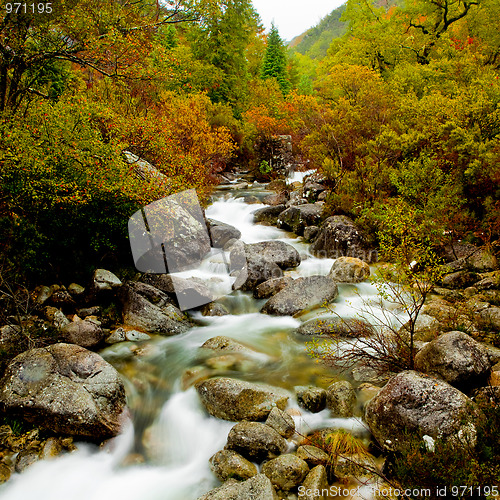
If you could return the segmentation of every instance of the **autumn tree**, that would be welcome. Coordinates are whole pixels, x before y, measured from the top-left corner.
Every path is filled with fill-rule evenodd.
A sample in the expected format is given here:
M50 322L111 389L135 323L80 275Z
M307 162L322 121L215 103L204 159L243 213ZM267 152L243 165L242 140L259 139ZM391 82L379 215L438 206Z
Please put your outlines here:
M65 62L91 69L101 75L120 77L133 75L135 67L140 64L150 43L151 34L164 24L177 23L193 19L192 14L183 8L182 0L167 3L165 7L142 0L133 2L93 1L74 0L53 3L51 9L42 12L19 9L3 10L3 16L0 22L0 111L7 109L15 111L27 96L50 97L49 83L61 78L53 73L61 70L60 63Z

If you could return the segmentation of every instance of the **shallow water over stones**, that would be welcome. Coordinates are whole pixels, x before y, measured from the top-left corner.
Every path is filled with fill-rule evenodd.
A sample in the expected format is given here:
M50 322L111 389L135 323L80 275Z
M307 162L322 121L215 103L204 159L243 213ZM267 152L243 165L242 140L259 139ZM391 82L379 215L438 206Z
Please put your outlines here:
M37 462L21 475L17 474L0 490L1 498L7 500L34 497L38 500L78 499L93 500L116 498L123 500L195 500L219 484L209 467L209 458L225 446L228 434L234 423L214 418L204 410L194 386L196 382L215 376L231 377L249 382L261 382L288 390L296 427L303 434L326 428L343 428L362 436L366 435L366 425L356 418L332 418L329 410L311 413L299 407L294 397L296 386L313 386L325 388L341 377L307 356L304 343L307 339L294 332L304 321L320 316L325 310L320 308L305 313L296 318L289 316L272 316L259 313L266 301L253 298L252 292L235 291L220 299L230 314L225 316L203 317L199 311L191 315L198 325L186 332L168 338L151 335L151 339L141 342L121 342L104 349L100 354L119 371L123 378L133 423L128 430L101 449L89 444L80 444L77 451L51 461ZM293 278L328 274L334 259L316 259L309 253L309 245L293 234L272 227L253 224L252 213L264 205L257 203L247 204L230 192L224 192L207 210L207 217L236 227L242 233L241 240L247 244L276 239L294 245L303 260L299 267L284 273ZM334 312L342 317L354 317L364 303L372 301L372 312L377 318L377 291L373 285L366 283L338 285L339 295L333 305ZM256 355L221 359L220 353L199 349L208 339L222 335L235 340L255 351ZM197 276L209 279L222 276L223 264L217 255L213 261L204 263ZM230 282L221 280L221 295L230 292ZM247 194L262 196L262 191L248 190Z

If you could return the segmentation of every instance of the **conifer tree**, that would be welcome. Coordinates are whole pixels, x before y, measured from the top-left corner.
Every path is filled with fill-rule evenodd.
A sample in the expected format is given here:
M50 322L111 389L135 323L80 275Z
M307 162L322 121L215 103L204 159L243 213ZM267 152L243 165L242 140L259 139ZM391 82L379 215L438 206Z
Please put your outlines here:
M262 79L272 78L276 78L283 94L287 94L290 89L290 83L287 72L287 57L285 45L279 35L278 30L273 24L267 40L267 45L262 70Z

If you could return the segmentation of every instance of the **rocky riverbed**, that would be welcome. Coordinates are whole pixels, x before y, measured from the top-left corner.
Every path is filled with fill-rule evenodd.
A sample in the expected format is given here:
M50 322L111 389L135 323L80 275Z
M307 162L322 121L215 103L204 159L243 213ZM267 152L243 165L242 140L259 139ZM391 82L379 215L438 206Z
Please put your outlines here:
M477 398L488 397L496 405L500 396L500 350L485 341L496 338L500 327L500 273L495 252L459 243L446 250L448 263L440 286L434 289L417 320L415 369L383 376L361 365L342 375L337 368L316 363L306 354L305 341L334 338L347 347L357 336L370 331L369 323L361 329L357 309L368 302L376 305L377 289L366 280L376 271L377 253L356 223L344 216L324 217L324 178L314 175L277 194L238 182L223 188L206 215L214 255L193 274L138 275L127 281L106 270L97 269L88 284L40 286L31 293L36 307L28 317L14 319L0 329L0 344L5 352L14 352L19 336L36 330L52 333L52 343L26 350L7 361L0 389L0 404L5 423L0 429L0 480L10 480L1 491L6 498L21 498L35 491L40 498L64 498L71 483L82 490L71 497L104 498L111 488L121 498L167 498L171 500L323 498L307 492L344 484L381 486L384 455L404 448L408 436L421 437L423 444L442 438L460 447L476 442ZM395 328L405 328L406 315L387 304L385 315ZM182 312L179 297L194 296L204 304L190 313ZM100 462L102 469L90 494L87 477ZM61 478L53 483L45 480L52 473ZM139 493L134 481L148 485Z

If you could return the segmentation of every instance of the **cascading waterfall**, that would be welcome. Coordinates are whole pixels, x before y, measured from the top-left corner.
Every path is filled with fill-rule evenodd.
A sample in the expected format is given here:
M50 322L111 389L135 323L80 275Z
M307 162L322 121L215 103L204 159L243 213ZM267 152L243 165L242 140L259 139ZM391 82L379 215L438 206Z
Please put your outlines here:
M133 424L125 432L102 449L89 444L79 444L77 451L52 460L35 463L22 474L15 474L7 484L0 488L0 497L5 500L18 500L34 497L38 500L95 500L115 498L122 500L193 500L218 484L207 464L210 456L224 447L227 435L233 424L208 416L200 405L196 392L192 387L185 390L183 375L186 369L199 364L199 347L207 340L220 334L248 344L258 352L252 371L237 374L243 379L279 385L291 390L294 386L312 384L311 366L316 377L321 369L306 355L303 343L290 334L301 322L293 318L267 316L258 312L264 302L255 300L249 293L238 291L222 299L232 314L221 317L203 317L198 312L192 316L201 324L185 334L173 337L156 337L140 343L120 343L107 348L100 353L121 372L124 377ZM328 273L334 260L313 258L302 239L278 229L254 224L252 213L264 205L256 204L250 205L225 193L226 199L217 199L207 210L208 217L233 225L242 232L242 241L250 243L272 239L280 239L295 246L303 257L303 263L289 274L294 277ZM369 282L356 285L339 285L340 295L334 306L336 314L351 318L364 303L377 296L377 290ZM300 409L302 415L295 417L297 427L303 431L327 427L336 427L362 433L366 427L357 419L331 419L327 410L314 415ZM220 278L224 273L224 261L218 252L205 262L196 275L205 278ZM231 282L221 280L221 295L230 292ZM322 311L314 311L305 317L313 317ZM328 370L323 368L322 376L328 377Z

